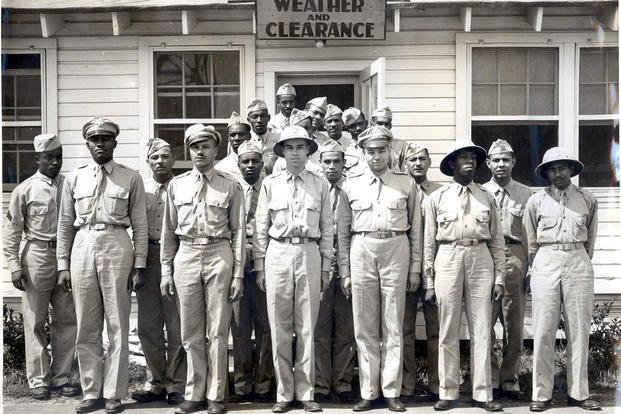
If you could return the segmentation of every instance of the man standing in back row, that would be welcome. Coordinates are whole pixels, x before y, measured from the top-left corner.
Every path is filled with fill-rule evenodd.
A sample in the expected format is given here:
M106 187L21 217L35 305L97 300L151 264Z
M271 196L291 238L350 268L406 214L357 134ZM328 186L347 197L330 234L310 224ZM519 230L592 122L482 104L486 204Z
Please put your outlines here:
M285 83L278 88L276 95L276 97L278 112L274 117L272 117L267 127L273 132L280 134L284 128L290 124L289 120L292 111L296 106L296 90L291 84Z

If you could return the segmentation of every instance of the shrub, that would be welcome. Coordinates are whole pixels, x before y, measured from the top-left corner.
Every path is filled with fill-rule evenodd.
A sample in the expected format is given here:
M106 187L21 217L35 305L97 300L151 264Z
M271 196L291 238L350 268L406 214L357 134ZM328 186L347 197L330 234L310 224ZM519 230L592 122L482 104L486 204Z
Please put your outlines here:
M25 343L24 336L23 317L21 313L16 312L5 304L3 307L3 333L4 345L3 352L4 360L3 373L7 375L12 372L19 371L25 371Z
M618 318L611 318L609 317L614 301L609 301L599 304L595 304L592 315L591 324L590 347L590 373L594 380L615 382L621 358L621 320Z

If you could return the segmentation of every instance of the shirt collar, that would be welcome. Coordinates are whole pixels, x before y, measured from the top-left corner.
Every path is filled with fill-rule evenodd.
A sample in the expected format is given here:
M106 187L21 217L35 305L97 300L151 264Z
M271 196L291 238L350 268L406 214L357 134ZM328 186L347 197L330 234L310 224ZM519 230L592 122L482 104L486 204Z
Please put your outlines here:
M111 174L114 168L115 164L114 160L111 160L106 163L102 165L98 164L94 161L92 161L91 166L94 169L92 170L96 170L99 166L103 167L108 174Z
M421 183L419 185L421 188L427 191L428 191L430 187L430 183L429 180L425 178L425 180Z
M344 182L345 181L345 177L343 175L337 182L333 184L329 182L330 186L335 185L333 186L340 190L341 190Z
M504 187L500 186L496 180L492 177L493 178L489 181L489 185L492 189L492 193L495 194L499 191L503 189L511 196L515 188L515 183L511 178L509 181Z
M460 189L465 187L469 189L471 193L472 191L476 189L476 185L474 181L471 181L468 185L464 186L460 184L454 180L452 180L450 184L450 187L454 188L458 193L462 190Z
M298 172L297 176L299 176L302 182L303 182L307 181L307 177L308 171L305 169L303 169L299 174ZM291 180L297 175L293 174L287 169L285 169L286 173L287 181Z
M42 174L38 169L34 175L37 178L45 182L50 185L54 185L56 183L56 179L53 179L43 174Z
M568 198L569 197L576 191L575 185L571 182L568 187L564 190L560 190L555 187L551 185L546 190L550 196L557 200L561 197L559 196L564 192Z
M194 173L197 180L201 178L201 175L205 176L206 178L209 182L212 180L214 173L214 168L211 168L203 173L202 173L195 168L197 167L193 167L193 173Z
M252 185L251 185L242 178L240 181L240 185L241 184L244 191L248 191L249 188L253 188L256 192L260 191L261 186L262 182L262 177L258 177L260 178Z
M378 178L382 183L386 185L389 183L392 172L391 171L389 167L384 173L379 176L376 176L373 172L369 171L368 173L370 176L370 183L372 183Z

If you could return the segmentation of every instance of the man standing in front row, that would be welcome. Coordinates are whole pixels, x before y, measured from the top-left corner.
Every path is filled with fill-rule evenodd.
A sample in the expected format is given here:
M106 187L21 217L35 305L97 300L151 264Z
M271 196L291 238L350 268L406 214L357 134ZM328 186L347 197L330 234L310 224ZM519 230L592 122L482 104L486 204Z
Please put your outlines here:
M173 294L175 288L178 295L181 326L181 336L187 355L187 382L185 390L185 402L176 408L175 413L182 414L194 412L202 409L206 398L208 402L208 412L214 414L225 413L224 401L228 374L228 339L233 303L243 295L243 268L245 260L245 207L240 185L233 178L214 169L214 162L221 136L212 125L193 124L185 132L185 144L189 149L194 169L172 179L169 184L165 207L161 241L162 278L160 287L163 295Z
M400 399L402 375L403 329L405 298L406 291L416 291L420 283L421 261L421 210L419 206L414 181L405 174L393 172L389 168L391 132L384 127L372 126L361 134L358 141L364 152L369 169L360 175L348 178L343 186L338 215L338 236L339 276L342 289L347 291L351 289L355 333L360 371L360 390L362 399L353 407L353 411L365 411L371 409L372 401L383 395L390 411L406 411Z
M333 256L333 220L330 205L328 183L318 176L305 169L306 157L317 150L317 145L301 126L290 126L285 128L274 149L275 154L286 159L287 169L264 179L258 200L254 241L255 268L259 287L266 292L268 313L270 324L274 365L277 383L277 401L271 410L276 413L287 412L294 398L301 401L306 412L321 411L321 407L314 400L314 331L319 310L320 290L327 288L330 268ZM296 335L296 361L292 361L292 338L294 331Z
M519 387L519 365L523 340L523 327L526 296L524 282L527 266L526 244L522 230L522 218L525 206L532 193L529 187L513 180L511 176L516 160L513 150L507 141L499 139L492 143L488 152L487 165L492 173L492 179L483 185L495 198L501 221L505 245L504 249L506 261L505 294L501 301L492 303L491 338L492 348L496 339L494 327L499 316L504 329L506 341L503 345L503 356L502 365L500 367L495 353L491 349L492 387L501 395L511 399L522 400L524 396Z
M94 162L71 172L67 177L63 190L57 234L58 242L57 253L59 276L59 283L67 283L72 287L77 320L76 348L84 400L76 407L76 412L81 413L98 410L103 392L107 414L122 411L121 399L128 393L129 347L128 343L131 290L137 291L143 285L147 254L148 231L143 180L137 172L112 160L119 129L118 125L108 119L96 117L83 126L82 133ZM103 356L102 334L105 319L109 343L105 360ZM132 230L133 246L127 231L128 227Z
M425 275L427 288L426 300L433 303L437 295L439 326L439 345L438 364L440 400L434 405L434 410L442 411L457 407L459 396L459 339L463 298L471 344L472 405L490 411L502 411L502 406L493 400L490 357L491 343L490 338L492 301L499 301L504 293L505 258L502 228L494 197L482 186L472 182L476 169L485 162L486 151L468 140L458 141L441 162L440 169L443 174L454 177L452 182L437 190L425 199L424 206L425 227L424 232L424 247Z
M427 349L428 397L431 402L436 402L439 398L438 361L438 326L437 305L425 301L425 293L427 288L425 279L423 279L421 285L415 292L406 292L405 313L403 330L404 342L403 360L404 360L402 388L401 397L413 400L415 396L417 369L415 354L416 322L418 311L418 302L421 301L425 323L427 342ZM416 144L410 143L406 148L404 153L405 165L410 176L415 180L419 204L422 211L422 204L424 199L436 190L442 186L427 179L427 172L431 165L431 160L427 148Z
M71 384L71 369L75 351L76 319L72 295L62 284L57 285L56 249L56 232L59 206L64 177L59 174L62 164L62 147L55 134L43 134L34 137L35 161L38 166L38 171L15 188L12 193L3 230L4 242L3 250L14 287L23 292L23 306L26 373L32 397L39 400L49 399L51 387L59 389L62 396L71 397L77 395L77 388ZM50 330L51 344L51 362L48 358L45 325L50 305L52 309ZM26 242L20 259L20 245L23 234Z
M597 201L590 193L571 183L571 177L578 175L584 166L563 148L555 147L545 152L542 163L534 170L538 176L549 180L551 185L533 195L527 203L523 220L528 242L528 251L531 262L531 286L533 313L533 355L532 400L529 411L540 412L550 408L554 384L554 359L555 337L562 310L567 342L567 404L587 410L600 410L602 405L590 398L588 380L588 367L590 324L594 297L594 273L591 261L594 249L598 223L597 210Z
M160 291L161 273L160 250L160 242L168 184L173 177L172 167L175 161L173 150L169 143L159 138L150 139L147 151L147 161L153 176L144 180L145 184L148 230L148 250L145 283L144 287L137 292L138 312L137 330L147 365L147 381L144 389L133 393L131 397L140 403L146 403L166 399L170 405L175 405L182 402L186 378L186 355L181 341L179 312L176 295L161 296ZM163 334L166 327L166 336Z

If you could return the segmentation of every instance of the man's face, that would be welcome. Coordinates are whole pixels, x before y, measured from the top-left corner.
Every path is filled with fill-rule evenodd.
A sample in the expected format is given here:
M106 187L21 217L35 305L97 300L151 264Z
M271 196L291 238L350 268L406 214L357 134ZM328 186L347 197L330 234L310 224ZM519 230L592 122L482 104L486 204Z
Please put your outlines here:
M390 130L392 127L392 123L391 119L383 116L372 117L372 123L373 125L382 126Z
M326 178L330 183L334 183L338 182L341 178L343 174L344 162L343 153L334 151L335 152L325 152L321 154L321 164Z
M368 125L368 121L365 119L359 119L354 123L350 125L346 128L347 130L351 135L354 140L357 140L359 135L366 129Z
M86 145L89 150L93 159L96 163L101 165L106 163L112 160L114 151L116 147L117 143L115 137L108 135L98 135L90 137L87 141Z
M231 147L235 153L237 153L238 147L245 141L251 138L250 132L247 127L242 124L234 124L228 128L228 136Z
M292 111L296 105L296 95L281 95L277 97L277 103L278 109L286 118L290 117Z
M263 135L267 131L267 127L270 119L271 118L267 110L260 110L258 111L254 111L248 114L247 118L252 127L252 129L255 133L259 135Z
M154 176L158 182L162 182L167 180L172 174L172 168L175 162L175 158L170 146L164 146L157 151L149 155L148 160L147 160L150 168Z
M477 166L477 161L475 152L468 150L460 150L454 160L449 162L449 164L453 170L453 176L456 176L473 179Z
M378 174L382 174L388 169L388 165L390 156L390 145L384 145L384 146L364 148L365 157L369 167L374 173Z
M251 183L255 183L258 179L260 175L261 171L263 167L262 155L254 152L250 152L242 155L238 158L238 166L243 177L247 182Z
M291 169L298 170L302 169L305 165L307 156L309 152L309 145L307 140L300 138L293 138L295 139L290 139L282 143L283 154L286 161L287 166Z
M335 140L339 140L342 134L343 126L342 116L339 114L324 120L324 127L330 138Z
M190 156L195 167L202 172L206 171L212 168L214 164L217 151L216 141L210 138L209 139L202 141L192 143L189 148Z
M546 174L548 179L554 187L560 190L564 190L570 185L571 181L571 177L573 173L573 167L570 163L559 161L551 164L547 169Z
M44 175L53 179L53 178L57 177L59 173L62 166L63 159L62 154L62 146L52 150L39 153L35 155L35 160L38 166L39 172Z
M314 129L317 130L323 125L324 115L325 117L325 111L315 105L311 104L309 104L306 109L311 115L312 119L312 124Z
M427 150L421 150L412 156L406 159L406 163L409 175L414 178L425 179L429 168L431 164L431 160L428 154Z
M504 152L490 155L487 160L486 163L492 174L496 179L507 179L511 177L513 166L514 168L516 162L515 158L511 152Z

